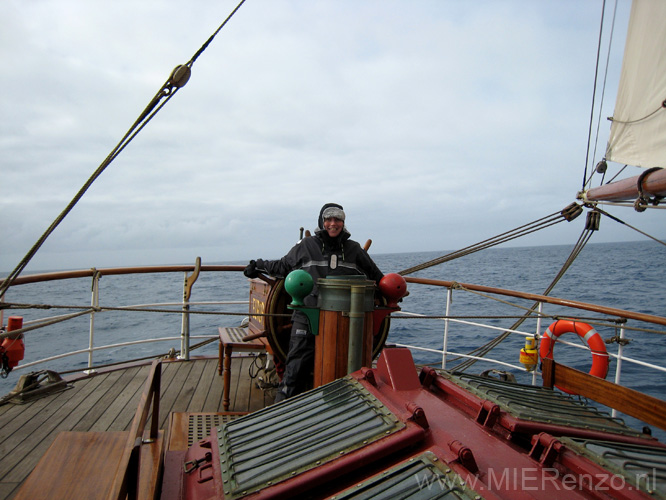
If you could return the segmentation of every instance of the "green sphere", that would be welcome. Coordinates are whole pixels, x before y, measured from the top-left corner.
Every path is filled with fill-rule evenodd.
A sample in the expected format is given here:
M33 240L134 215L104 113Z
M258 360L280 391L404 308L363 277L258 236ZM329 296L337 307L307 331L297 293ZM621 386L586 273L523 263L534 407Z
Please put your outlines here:
M304 306L303 299L310 294L314 286L314 281L310 274L303 270L300 269L290 272L285 279L284 287L287 292L292 297L292 301L291 305L300 306Z

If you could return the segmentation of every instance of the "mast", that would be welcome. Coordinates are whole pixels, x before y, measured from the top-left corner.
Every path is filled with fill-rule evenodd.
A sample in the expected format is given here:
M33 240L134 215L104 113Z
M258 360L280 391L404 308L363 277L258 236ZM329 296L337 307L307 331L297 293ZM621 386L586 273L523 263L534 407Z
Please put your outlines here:
M666 197L666 169L659 169L657 170L648 170L639 175L590 189L580 194L579 198L584 201L612 201L616 202L625 201L633 201L643 197L661 198Z

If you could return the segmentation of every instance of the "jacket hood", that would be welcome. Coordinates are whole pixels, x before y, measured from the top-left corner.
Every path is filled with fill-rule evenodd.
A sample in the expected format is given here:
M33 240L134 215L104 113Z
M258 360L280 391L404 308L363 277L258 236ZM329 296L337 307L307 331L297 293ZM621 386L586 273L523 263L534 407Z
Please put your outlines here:
M327 232L323 228L323 219L322 215L325 210L330 207L335 207L344 210L341 205L333 203L327 203L320 209L318 220L318 226L314 234L328 247L334 249L341 248L343 243L350 238L351 235L345 224L340 234L334 239L330 238Z
M326 203L321 209L319 213L317 224L317 228L315 232L318 232L323 231L323 214L326 209L332 207L339 208L340 210L344 210L342 206L338 204L334 203Z

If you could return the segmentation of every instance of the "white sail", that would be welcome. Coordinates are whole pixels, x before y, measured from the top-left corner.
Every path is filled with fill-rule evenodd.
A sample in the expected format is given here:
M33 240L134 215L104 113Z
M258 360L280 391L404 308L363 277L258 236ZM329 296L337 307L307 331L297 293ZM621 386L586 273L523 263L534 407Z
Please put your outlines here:
M622 69L614 115L606 154L606 158L611 161L648 168L653 167L666 167L666 0L633 0Z

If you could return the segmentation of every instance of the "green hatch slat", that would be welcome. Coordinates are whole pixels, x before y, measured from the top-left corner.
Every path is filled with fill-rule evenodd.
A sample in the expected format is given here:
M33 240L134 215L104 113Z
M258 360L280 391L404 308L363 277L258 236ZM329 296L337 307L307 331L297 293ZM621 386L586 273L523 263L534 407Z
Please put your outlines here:
M372 442L403 429L405 425L359 383L351 378L346 377L223 425L219 429L219 449L225 498L237 498L256 491L323 464Z
M643 445L574 438L560 438L561 442L570 448L610 471L616 478L606 478L606 484L619 484L623 481L655 498L666 499L666 448L648 445Z
M329 498L333 500L419 500L442 499L473 499L478 500L482 498L479 494L467 487L464 480L431 452L427 451L423 454L412 458L395 466L379 475L362 482L350 489Z
M589 429L627 435L640 436L641 433L625 425L621 419L611 417L608 413L601 411L577 398L543 387L519 384L481 376L458 373L438 372L443 376L483 399L490 400L508 413L523 420L568 426L584 429Z

